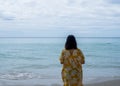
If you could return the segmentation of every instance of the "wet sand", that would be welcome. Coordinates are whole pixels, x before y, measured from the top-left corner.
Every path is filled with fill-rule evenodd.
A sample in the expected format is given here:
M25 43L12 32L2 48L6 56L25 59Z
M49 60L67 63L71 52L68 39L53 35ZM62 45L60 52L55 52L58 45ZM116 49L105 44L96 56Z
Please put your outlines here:
M88 84L83 85L86 86L120 86L120 79L116 79L118 80L112 80L100 82Z

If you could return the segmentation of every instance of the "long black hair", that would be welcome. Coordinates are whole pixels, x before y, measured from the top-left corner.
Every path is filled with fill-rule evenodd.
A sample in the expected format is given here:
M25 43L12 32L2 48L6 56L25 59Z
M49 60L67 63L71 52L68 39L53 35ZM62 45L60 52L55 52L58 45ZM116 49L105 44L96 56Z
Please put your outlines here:
M75 38L74 35L68 35L67 40L66 38L65 49L69 50L72 49L77 49L77 43Z

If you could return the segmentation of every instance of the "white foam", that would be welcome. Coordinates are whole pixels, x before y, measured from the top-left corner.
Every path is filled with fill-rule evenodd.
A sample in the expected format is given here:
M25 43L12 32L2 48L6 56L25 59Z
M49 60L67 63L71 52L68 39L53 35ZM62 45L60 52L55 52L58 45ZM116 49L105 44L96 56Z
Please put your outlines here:
M11 80L20 80L31 79L36 77L33 73L21 72L12 72L14 73L1 74L0 75L1 80L2 79Z

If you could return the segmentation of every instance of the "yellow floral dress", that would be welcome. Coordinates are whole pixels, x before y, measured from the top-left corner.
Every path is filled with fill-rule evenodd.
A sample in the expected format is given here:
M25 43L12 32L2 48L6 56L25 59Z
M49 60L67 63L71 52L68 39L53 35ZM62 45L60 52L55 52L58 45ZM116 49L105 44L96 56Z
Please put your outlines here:
M63 49L60 57L60 61L62 65L63 63L62 74L62 79L64 83L64 86L83 86L82 81L82 64L84 64L84 56L80 49L74 49L68 50L64 49L64 51Z

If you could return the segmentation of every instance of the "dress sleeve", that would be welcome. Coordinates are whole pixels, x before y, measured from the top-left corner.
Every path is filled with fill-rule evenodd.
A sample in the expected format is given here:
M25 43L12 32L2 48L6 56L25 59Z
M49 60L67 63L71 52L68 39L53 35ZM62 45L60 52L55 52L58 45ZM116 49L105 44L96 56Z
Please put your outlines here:
M80 56L81 61L80 59L81 63L81 64L85 64L85 59L84 55L80 49L78 49L78 56Z
M64 60L64 51L62 50L61 54L59 59L61 64L63 64Z

